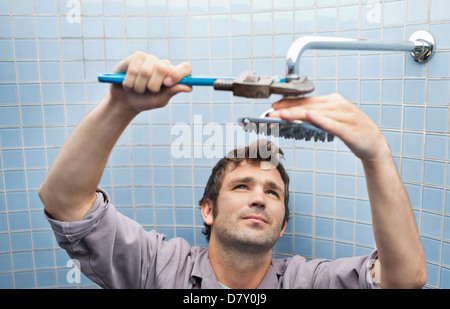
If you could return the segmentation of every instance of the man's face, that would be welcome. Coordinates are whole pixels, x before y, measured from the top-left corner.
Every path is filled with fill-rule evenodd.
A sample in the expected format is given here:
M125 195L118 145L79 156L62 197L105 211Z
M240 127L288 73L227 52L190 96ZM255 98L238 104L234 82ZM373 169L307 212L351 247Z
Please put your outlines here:
M250 164L244 161L234 169L228 167L217 199L218 215L213 219L212 232L212 238L216 238L223 244L230 245L234 247L239 246L246 250L267 251L271 249L282 235L285 227L283 223L285 214L284 201L284 184L277 168L264 169L259 165Z

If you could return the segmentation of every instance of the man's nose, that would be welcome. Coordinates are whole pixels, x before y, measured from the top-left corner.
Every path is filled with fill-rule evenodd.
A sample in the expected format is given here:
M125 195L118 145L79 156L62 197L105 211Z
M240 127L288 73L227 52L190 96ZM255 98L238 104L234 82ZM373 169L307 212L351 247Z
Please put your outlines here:
M251 198L250 196L250 201L249 205L250 205L253 207L264 208L266 203L265 202L265 198L263 190L259 189L255 189L252 193Z

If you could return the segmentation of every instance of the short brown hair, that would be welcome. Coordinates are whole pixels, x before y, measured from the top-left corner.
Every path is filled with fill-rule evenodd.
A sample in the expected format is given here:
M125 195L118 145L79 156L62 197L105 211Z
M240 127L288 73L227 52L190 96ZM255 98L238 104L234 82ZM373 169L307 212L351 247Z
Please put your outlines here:
M289 220L289 177L279 159L284 155L283 151L275 145L265 140L259 140L243 148L237 148L231 151L214 166L205 188L203 196L199 203L200 207L207 199L213 204L212 213L214 218L216 217L218 212L217 205L217 200L227 167L231 164L234 169L242 162L245 161L250 164L260 164L263 162L268 162L279 171L284 184L285 193L284 197L285 215L283 225ZM211 232L211 226L204 223L203 233L206 237L207 241L209 241Z

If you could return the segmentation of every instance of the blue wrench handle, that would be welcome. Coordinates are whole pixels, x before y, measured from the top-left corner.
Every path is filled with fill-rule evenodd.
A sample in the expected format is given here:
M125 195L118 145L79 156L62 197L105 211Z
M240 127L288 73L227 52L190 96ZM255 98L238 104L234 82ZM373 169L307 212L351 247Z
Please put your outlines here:
M228 79L233 80L233 77L217 77L197 76L193 76L189 75L181 79L179 83L180 84L191 86L213 86L215 80L219 78L222 79ZM122 84L125 77L125 73L107 73L105 74L100 74L98 77L98 81L101 82L116 84Z

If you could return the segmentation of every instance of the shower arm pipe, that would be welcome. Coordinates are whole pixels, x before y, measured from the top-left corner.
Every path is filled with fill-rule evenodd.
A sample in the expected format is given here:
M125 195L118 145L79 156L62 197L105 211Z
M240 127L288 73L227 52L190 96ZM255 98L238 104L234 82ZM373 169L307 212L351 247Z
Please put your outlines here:
M378 51L399 51L410 52L416 62L427 62L432 55L435 49L435 43L431 34L426 31L417 31L407 40L384 40L386 41L335 37L319 36L307 36L301 37L292 43L287 53L287 57L286 61L287 67L287 73L299 75L299 66L300 58L304 51L311 49L336 50L355 50Z

